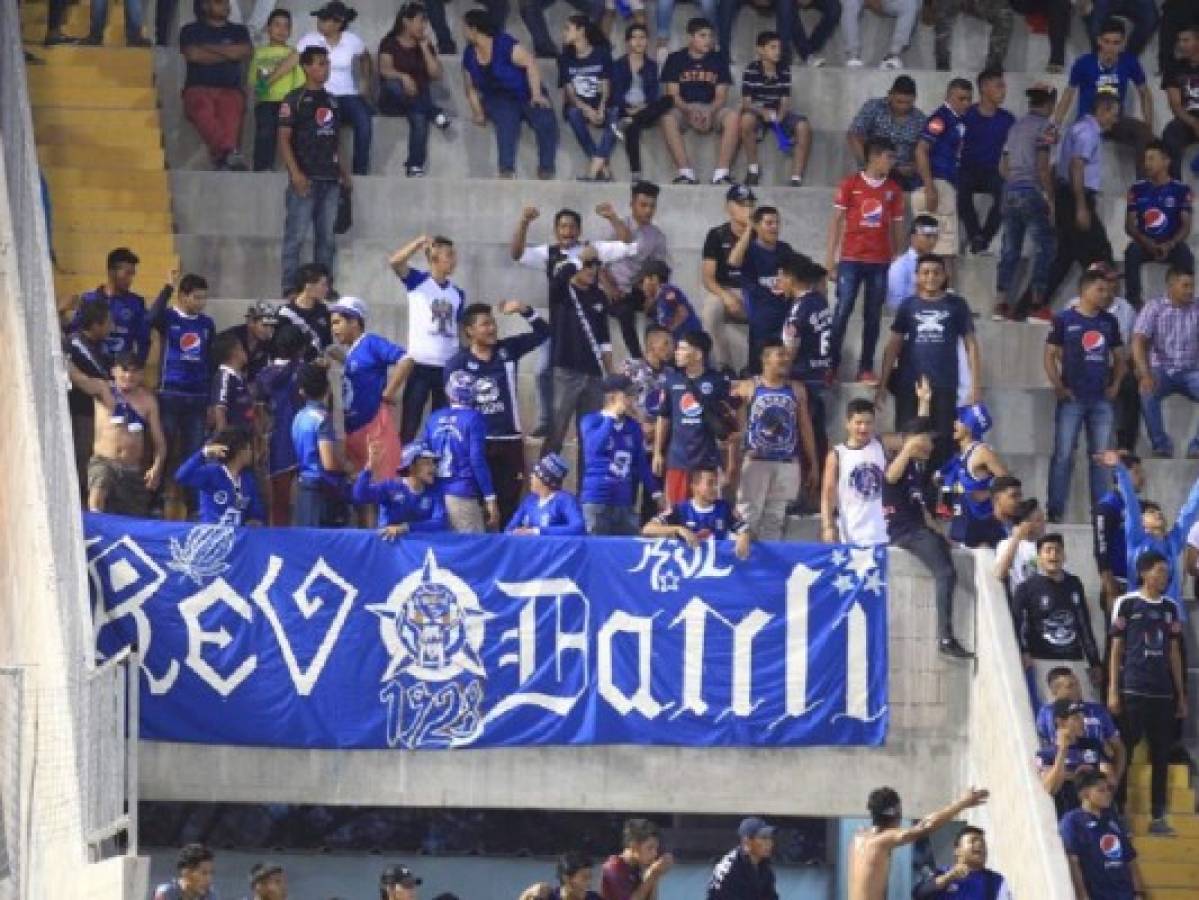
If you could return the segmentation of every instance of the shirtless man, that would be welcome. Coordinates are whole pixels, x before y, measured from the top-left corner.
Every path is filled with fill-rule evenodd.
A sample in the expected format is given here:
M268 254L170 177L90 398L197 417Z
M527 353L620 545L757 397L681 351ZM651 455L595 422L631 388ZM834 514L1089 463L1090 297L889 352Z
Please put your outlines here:
M913 843L931 834L954 819L965 810L985 803L989 795L988 790L971 788L956 802L928 816L910 828L901 828L902 816L901 798L893 788L883 787L872 791L867 802L874 826L856 832L851 853L849 885L849 900L886 900L891 853L895 848Z
M155 395L142 386L143 366L133 354L126 353L117 357L112 367L113 381L110 385L96 379L77 381L72 372L72 380L95 399L95 439L92 456L88 464L88 511L143 517L148 512L149 493L159 486L166 458L166 448ZM147 430L153 444L154 456L150 469L143 469Z

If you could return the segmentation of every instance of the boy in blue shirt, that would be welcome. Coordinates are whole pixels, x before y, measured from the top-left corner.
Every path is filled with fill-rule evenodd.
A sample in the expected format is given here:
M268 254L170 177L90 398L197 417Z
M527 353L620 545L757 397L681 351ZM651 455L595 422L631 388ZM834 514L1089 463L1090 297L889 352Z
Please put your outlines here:
M352 500L356 504L374 503L378 505L379 535L388 542L409 533L430 533L446 531L449 527L444 491L436 482L439 455L424 443L416 442L405 447L402 454L400 472L402 479L373 482L371 473L383 448L378 442L372 442L368 449L368 464L359 474L353 486Z
M450 525L453 531L460 533L483 533L488 527L498 529L500 522L496 495L486 457L487 422L483 415L473 408L477 380L468 371L458 370L449 374L444 391L451 405L433 412L426 423L422 440L439 459L437 470L438 484L445 493ZM486 524L480 506L480 497L486 503Z
M254 428L254 404L244 377L247 354L243 345L235 333L225 332L212 341L212 358L218 367L213 377L209 401L214 432L229 428L239 428L251 433Z
M1102 900L1134 900L1145 896L1136 853L1128 833L1113 810L1113 792L1111 783L1103 773L1092 771L1079 775L1077 785L1080 806L1066 814L1059 823L1059 830L1070 867L1071 878L1076 896Z
M209 443L191 455L175 472L176 484L194 489L199 493L200 523L225 525L262 524L266 518L265 513L252 468L253 448L250 436L247 432L234 428L218 432Z
M646 300L646 314L650 321L670 332L675 341L690 332L702 329L700 321L690 301L681 289L670 283L672 271L669 265L662 260L652 259L646 263L640 274L638 286Z
M329 308L333 341L344 349L342 388L346 455L357 471L365 465L370 442L380 441L379 467L374 472L376 477L388 476L397 470L400 460L399 423L395 422L392 412L397 397L413 365L404 348L365 330L366 304L357 297L343 297Z
M748 323L748 374L761 374L761 352L763 343L781 335L791 305L778 289L778 275L781 262L794 255L794 250L789 244L779 239L781 217L777 208L770 206L758 206L751 216L752 227L745 229L728 255L728 265L739 268L742 278L742 295Z
M690 498L651 520L642 530L643 536L652 537L677 538L694 549L702 540L726 540L731 534L735 539L735 554L740 559L747 559L753 537L747 525L727 501L720 498L719 480L715 469L700 468L692 470L690 477Z
M150 334L146 318L145 298L131 290L140 259L127 247L117 247L108 254L106 265L107 278L105 284L81 295L74 319L67 330L76 332L79 313L85 306L100 299L106 300L111 311L112 327L106 341L106 350L113 358L123 353L133 353L143 365L149 352Z
M625 375L609 375L601 384L605 404L600 411L586 415L579 424L584 463L580 496L588 531L592 535L637 535L638 519L635 498L638 484L642 485L646 494L660 500L661 490L651 472L642 428L634 416L633 381Z
M254 381L253 391L266 435L266 469L269 482L269 525L280 528L291 522L291 488L297 465L296 454L291 435L292 422L303 403L299 390L298 378L309 343L307 336L298 327L284 322L275 334L272 343L273 358Z
M161 333L162 351L159 396L160 416L171 462L175 465L193 456L204 443L209 387L209 353L215 334L215 322L203 312L207 301L208 283L200 275L188 274L177 282L177 293L171 285L160 293L148 315L149 326ZM168 518L185 519L184 498L177 483L168 484Z
M299 389L305 404L293 419L291 433L297 461L297 497L292 523L299 527L318 527L332 523L335 517L332 503L327 502L326 494L336 492L343 482L343 474L347 468L342 443L335 432L328 408L329 384L326 369L316 364L306 364L299 374Z
M506 533L516 535L580 536L586 534L585 523L577 500L573 495L562 489L562 484L569 470L569 466L562 457L555 453L545 455L534 467L530 482L530 492L523 500L506 529Z

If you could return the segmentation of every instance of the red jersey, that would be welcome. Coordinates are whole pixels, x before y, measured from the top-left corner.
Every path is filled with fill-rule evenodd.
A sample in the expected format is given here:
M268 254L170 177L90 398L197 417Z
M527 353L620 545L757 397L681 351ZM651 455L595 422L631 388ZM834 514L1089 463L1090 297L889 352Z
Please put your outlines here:
M834 199L834 207L845 211L845 228L842 240L840 260L867 263L890 264L896 254L891 239L891 226L893 221L902 221L904 217L904 194L899 184L887 177L874 186L862 171L842 180Z
M612 855L603 865L601 871L601 895L604 900L629 900L633 893L642 883L640 871L632 867L619 855Z

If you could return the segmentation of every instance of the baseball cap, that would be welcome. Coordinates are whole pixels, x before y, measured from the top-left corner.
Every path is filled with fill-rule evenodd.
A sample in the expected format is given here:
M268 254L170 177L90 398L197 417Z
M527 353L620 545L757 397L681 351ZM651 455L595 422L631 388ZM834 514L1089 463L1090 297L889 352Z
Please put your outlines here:
M733 184L726 193L726 201L741 204L750 204L755 203L757 198L749 187L741 184Z
M329 307L330 314L335 313L356 318L361 322L365 324L366 312L366 305L364 301L356 297L350 296L344 296Z
M320 19L334 19L348 24L357 18L357 11L349 7L340 0L332 0L310 13Z
M1054 96L1057 92L1057 88L1053 85L1044 81L1037 81L1028 87L1025 92L1027 96L1031 98L1035 96Z
M601 383L601 391L606 394L613 392L628 392L632 391L634 386L632 379L625 375L619 374L605 376Z
M1090 265L1087 269L1088 272L1095 272L1101 274L1106 280L1118 280L1120 276L1119 271L1112 265L1104 261L1098 261Z
M284 869L281 865L273 863L256 863L251 869L249 879L251 889L260 882L277 874L283 873Z
M445 393L452 403L460 405L469 405L473 403L475 392L475 377L465 370L457 370L450 374L446 382Z
M246 319L258 320L271 325L278 324L278 314L276 305L266 300L262 300L248 306L246 313Z
M555 453L549 453L533 466L533 474L546 484L555 489L560 488L569 470L569 465L561 456Z
M993 426L993 419L984 403L978 403L959 407L956 411L957 420L967 427L975 440L981 440L982 436Z
M741 839L763 838L773 837L775 828L767 823L764 819L757 817L749 817L742 820L737 831Z
M417 441L406 445L402 450L399 469L402 471L408 470L416 460L422 458L436 460L440 459L439 454L425 443Z
M405 887L414 887L422 884L422 880L416 877L410 868L402 864L398 864L387 867L380 876L380 887L388 887L398 885Z
M1084 713L1084 707L1082 703L1064 698L1056 700L1053 704L1053 715L1055 719L1066 718L1076 714L1080 714Z

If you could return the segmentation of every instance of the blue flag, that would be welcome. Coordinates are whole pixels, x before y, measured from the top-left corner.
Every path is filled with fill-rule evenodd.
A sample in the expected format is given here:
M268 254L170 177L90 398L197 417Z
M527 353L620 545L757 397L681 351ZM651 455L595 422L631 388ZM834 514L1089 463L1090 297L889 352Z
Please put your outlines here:
M135 644L142 664L141 729L145 739L301 748L416 748L607 744L780 746L832 744L880 745L887 729L886 551L877 549L782 543L755 544L747 561L736 560L731 542L708 541L693 549L671 540L440 535L388 543L369 532L177 524L88 514L84 522L99 655Z

